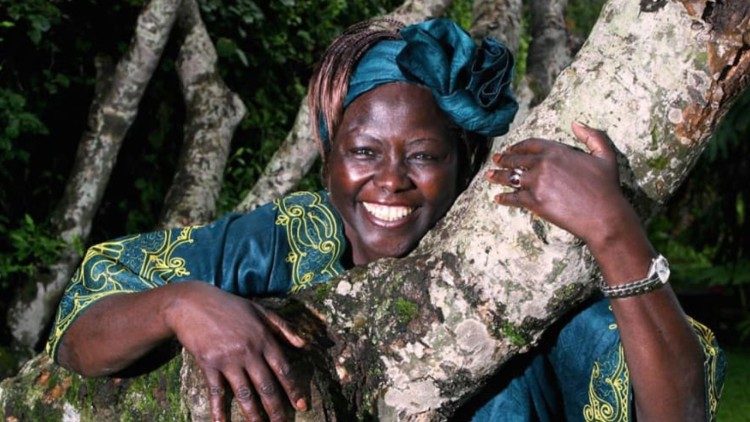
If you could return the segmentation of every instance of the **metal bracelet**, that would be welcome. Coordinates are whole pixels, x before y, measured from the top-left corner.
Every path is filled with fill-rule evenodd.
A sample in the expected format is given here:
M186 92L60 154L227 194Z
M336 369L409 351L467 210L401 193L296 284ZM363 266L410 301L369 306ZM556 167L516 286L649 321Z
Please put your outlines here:
M657 289L663 286L667 283L669 275L669 270L668 263L664 257L660 255L653 259L646 278L632 282L614 286L609 286L602 280L599 287L603 295L608 298L621 298L639 295L647 293Z

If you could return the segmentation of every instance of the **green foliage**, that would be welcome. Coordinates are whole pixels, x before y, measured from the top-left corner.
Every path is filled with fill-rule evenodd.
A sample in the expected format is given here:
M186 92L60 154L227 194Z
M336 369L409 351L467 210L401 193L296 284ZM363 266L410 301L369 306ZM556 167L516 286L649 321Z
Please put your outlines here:
M727 363L728 369L724 387L718 409L717 420L725 422L742 422L747 421L748 415L750 415L750 376L750 350L727 350Z
M44 34L50 29L52 25L59 23L61 16L61 12L53 2L45 0L27 0L23 1L11 0L0 0L0 10L5 10L6 16L0 17L0 21L4 27L19 27L23 29L28 37L35 45L39 45Z
M38 225L28 213L24 217L19 226L10 228L7 225L7 221L0 221L0 233L6 236L10 247L15 253L0 255L0 289L8 289L10 280L17 280L22 282L34 277L39 269L54 262L66 242L52 235L47 225Z
M574 36L583 38L587 37L598 18L603 5L607 1L603 0L569 0L565 12L565 17L567 30Z
M446 11L445 15L459 24L463 28L467 30L471 27L473 18L472 15L472 9L473 1L469 0L454 0Z
M48 134L48 129L39 119L36 115L30 112L27 108L27 102L24 96L16 92L6 89L0 88L0 128L3 128L0 134L0 160L5 161L18 160L22 162L27 162L29 156L28 151L18 148L14 148L14 143L20 138L25 135L44 135Z

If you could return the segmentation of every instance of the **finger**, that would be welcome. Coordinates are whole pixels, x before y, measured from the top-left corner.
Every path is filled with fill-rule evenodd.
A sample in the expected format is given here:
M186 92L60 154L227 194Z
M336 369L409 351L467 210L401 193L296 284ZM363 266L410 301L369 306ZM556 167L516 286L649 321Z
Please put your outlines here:
M223 384L223 379L218 371L211 369L207 369L201 368L206 382L211 412L211 417L212 421L226 421L225 404L225 390Z
M286 417L284 402L280 396L280 392L275 378L265 364L252 361L248 363L248 373L267 415L272 422L279 421L284 421Z
M264 353L266 361L287 395L292 406L299 411L303 411L307 410L307 404L304 398L304 395L297 384L297 379L295 378L290 364L282 350L274 344L269 343Z
M505 168L518 168L529 169L534 167L539 161L539 156L532 154L504 153L493 155L493 161L499 166Z
M499 204L507 206L520 207L528 208L532 203L532 199L531 195L528 191L524 190L515 190L515 191L506 193L502 193L495 196L495 202Z
M287 321L274 312L267 309L253 302L253 305L258 312L264 317L269 324L268 325L271 329L282 337L290 344L298 348L303 347L307 344L306 340L299 336Z
M572 129L576 137L586 145L592 155L612 162L616 162L616 155L609 139L605 132L590 127L580 122L574 122L572 125Z
M491 169L486 172L486 179L492 183L500 184L500 185L512 187L516 189L524 189L525 186L527 186L524 182L526 177L528 177L526 172L521 174L520 181L520 186L513 186L511 183L511 177L515 170L507 169Z
M233 370L224 372L225 377L229 383L234 393L234 397L242 412L247 421L264 421L261 411L258 405L252 388L244 369L237 368Z

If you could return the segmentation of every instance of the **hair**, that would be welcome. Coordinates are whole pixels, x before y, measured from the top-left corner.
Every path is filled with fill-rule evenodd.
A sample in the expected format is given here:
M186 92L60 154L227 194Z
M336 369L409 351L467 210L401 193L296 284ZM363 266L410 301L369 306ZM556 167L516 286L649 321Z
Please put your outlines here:
M387 18L379 18L356 23L335 39L325 52L321 60L316 66L310 80L308 101L313 138L319 149L324 168L334 138L344 113L343 103L348 91L349 80L359 60L367 50L382 40L397 40L402 38L399 31L405 26L402 22ZM449 122L449 130L458 142L459 174L459 186L464 189L486 158L489 151L489 138L464 130L456 124L446 115ZM321 129L325 129L328 136L325 140Z

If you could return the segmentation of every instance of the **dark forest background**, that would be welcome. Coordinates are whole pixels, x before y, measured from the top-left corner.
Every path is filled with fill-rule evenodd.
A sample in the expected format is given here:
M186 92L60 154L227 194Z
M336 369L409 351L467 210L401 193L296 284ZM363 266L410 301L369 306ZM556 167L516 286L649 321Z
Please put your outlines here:
M0 378L14 371L18 356L12 349L4 314L15 296L26 294L31 280L56 258L63 242L51 235L50 216L62 194L94 93L95 57L116 62L127 47L143 0L0 0L0 259ZM201 0L201 13L219 54L221 74L229 87L241 96L249 111L235 134L219 202L219 214L228 211L239 202L290 129L315 60L332 38L352 23L387 12L400 4L400 0L304 1ZM721 344L742 354L750 342L750 186L750 168L746 159L750 154L750 94L738 100L691 174L660 215L650 222L651 239L673 265L673 283L689 313L715 329ZM171 183L183 137L184 106L174 69L178 46L173 37L141 103L139 115L127 135L86 245L134 232L150 230L156 225L167 189ZM569 0L566 23L573 37L583 38L596 20L602 1ZM471 24L471 1L456 1L448 14L468 28ZM319 183L314 170L300 188L314 188ZM530 35L525 31L519 54L521 64Z

